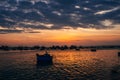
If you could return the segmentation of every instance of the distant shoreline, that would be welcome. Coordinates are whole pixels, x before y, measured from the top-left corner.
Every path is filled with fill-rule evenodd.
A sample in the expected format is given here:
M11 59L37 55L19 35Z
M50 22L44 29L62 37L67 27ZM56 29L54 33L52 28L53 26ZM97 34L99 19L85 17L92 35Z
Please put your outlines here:
M65 45L61 46L55 45L57 46L54 45L49 47L43 46L31 46L33 47L25 46L13 46L15 47L11 46L0 46L0 50L8 51L11 50L75 50L88 49L100 49L98 50L105 49L120 49L120 45L106 46L79 46L73 45L69 46Z

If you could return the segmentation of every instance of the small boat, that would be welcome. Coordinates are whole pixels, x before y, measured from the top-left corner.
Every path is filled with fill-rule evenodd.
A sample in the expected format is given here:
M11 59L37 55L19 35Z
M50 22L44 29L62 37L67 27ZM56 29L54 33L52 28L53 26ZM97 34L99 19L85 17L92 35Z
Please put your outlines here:
M48 54L47 50L46 53L43 55L36 54L37 60L37 65L48 65L53 63L53 56L52 56L49 54Z
M118 52L118 56L120 57L120 52Z
M119 65L112 67L112 68L111 72L115 74L118 73L120 74L120 65Z
M74 49L77 51L80 51L80 49L78 48Z
M91 49L92 52L96 52L96 49Z

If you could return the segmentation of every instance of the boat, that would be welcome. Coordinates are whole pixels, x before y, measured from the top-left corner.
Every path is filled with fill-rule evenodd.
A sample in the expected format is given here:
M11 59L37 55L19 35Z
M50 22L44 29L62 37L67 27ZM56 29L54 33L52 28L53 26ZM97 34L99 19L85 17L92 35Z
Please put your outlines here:
M77 48L74 50L79 51L80 51L80 48Z
M118 52L118 56L120 57L120 52Z
M53 63L53 56L52 56L49 54L48 54L47 50L46 53L42 55L36 54L37 60L37 65L48 65Z
M111 70L111 73L115 74L119 73L120 75L120 65L116 65L118 66L113 66Z
M92 52L96 52L96 49L91 49Z

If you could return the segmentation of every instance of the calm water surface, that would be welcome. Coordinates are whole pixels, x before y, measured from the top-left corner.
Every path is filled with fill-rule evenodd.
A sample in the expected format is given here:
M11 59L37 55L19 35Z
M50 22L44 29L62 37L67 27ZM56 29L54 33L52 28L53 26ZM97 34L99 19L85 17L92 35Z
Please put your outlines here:
M82 50L83 51L67 50L63 51L57 50L53 50L55 51L49 51L52 56L53 54L53 65L43 66L36 66L36 58L35 54L37 53L42 54L45 52L43 51L0 51L0 80L118 80L120 79L119 74L120 73L114 74L110 71L112 71L113 67L120 65L120 57L118 57L117 52L120 51L120 50L97 50L97 52L94 52Z

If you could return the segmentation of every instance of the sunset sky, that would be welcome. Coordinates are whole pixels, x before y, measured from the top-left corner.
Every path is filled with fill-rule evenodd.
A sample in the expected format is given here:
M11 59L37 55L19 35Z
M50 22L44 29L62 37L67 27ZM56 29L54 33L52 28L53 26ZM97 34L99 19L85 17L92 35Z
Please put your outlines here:
M24 45L22 46L43 45L47 46L56 45L81 45L86 46L93 45L91 46L98 45L120 45L120 0L0 0L0 45L8 45L13 46Z

